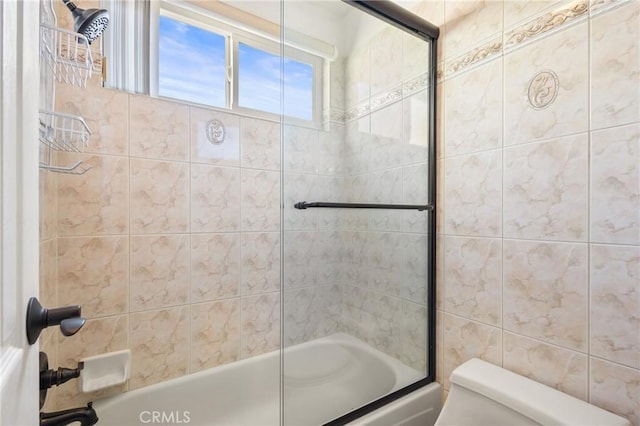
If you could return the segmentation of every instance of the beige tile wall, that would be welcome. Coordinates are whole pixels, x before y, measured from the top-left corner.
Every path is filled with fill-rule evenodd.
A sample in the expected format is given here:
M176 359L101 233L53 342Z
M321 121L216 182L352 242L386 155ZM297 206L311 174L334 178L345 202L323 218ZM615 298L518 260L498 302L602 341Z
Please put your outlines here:
M640 425L640 5L636 1L495 1L489 2L425 1L407 6L433 22L443 21L439 91L439 148L438 293L438 379L448 391L448 377L453 369L471 357L479 357L532 378L621 415ZM529 85L540 71L552 71L558 78L555 100L541 109L529 104ZM543 90L531 94L539 100L552 99L556 82L546 74Z
M394 27L381 25L382 30L370 39L360 41L360 46L344 61L346 122L344 126L344 159L342 165L342 190L329 195L332 200L361 203L402 204L426 204L428 200L428 127L426 117L428 113L428 82L429 44ZM394 210L345 210L337 211L337 241L329 230L324 236L332 241L339 265L337 276L344 287L343 327L345 331L426 374L427 362L427 301L428 243L427 212L409 212Z
M57 365L70 367L83 357L126 348L132 351L132 377L126 385L96 394L78 395L73 381L52 391L49 406L66 407L104 395L137 388L276 349L280 347L280 124L102 88L93 80L87 89L58 86L58 110L83 114L93 132L85 154L80 157L68 154L58 156L57 161L67 163L81 157L92 170L81 176L41 172L42 204L41 244L42 300L45 305L80 304L88 324L75 336L67 338L53 334L45 335L43 346ZM227 128L226 140L220 145L212 145L203 134L208 120L219 118Z

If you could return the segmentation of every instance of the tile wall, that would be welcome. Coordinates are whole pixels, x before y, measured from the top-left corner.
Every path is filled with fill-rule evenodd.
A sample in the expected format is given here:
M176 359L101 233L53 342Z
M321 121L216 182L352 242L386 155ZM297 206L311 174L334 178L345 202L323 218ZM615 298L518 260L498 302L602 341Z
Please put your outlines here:
M344 108L345 112L343 177L342 200L347 202L393 204L428 204L428 92L429 44L396 28L388 26L372 38L360 43L344 62L345 87ZM374 347L425 373L426 369L427 304L428 242L427 212L392 210L352 210L339 211L340 251L334 255L341 257L341 280L344 285L344 306L343 321L345 331L367 342Z
M42 345L58 365L71 366L83 357L128 348L132 351L132 377L125 386L107 391L111 393L140 387L280 348L280 132L278 123L105 89L92 82L86 90L60 85L57 92L58 110L84 116L92 132L89 145L82 156L58 155L57 162L67 164L81 158L91 169L83 176L43 173L43 233L41 255L43 266L43 303L52 306L72 303L81 305L88 324L75 336L67 338L54 334ZM56 389L59 408L97 397L93 394L77 397L73 382ZM211 144L206 137L207 124L215 118L225 124L226 136L221 144Z
M128 348L132 351L132 376L127 384L98 393L78 395L73 381L51 391L47 408L64 408L108 394L131 390L280 348L281 311L285 346L345 330L422 371L426 364L426 213L390 215L344 211L294 210L294 202L308 200L426 203L427 128L422 118L427 112L425 64L429 53L425 45L397 30L384 30L353 56L332 62L331 99L324 131L284 125L282 148L280 123L101 88L94 79L85 90L59 84L57 90L58 110L84 116L93 134L83 156L59 155L55 161L63 165L81 159L90 170L81 176L42 172L41 298L45 306L79 303L88 322L78 335L67 338L48 332L41 342L53 365L72 366L83 357ZM225 140L218 145L207 140L207 128L214 119L224 124ZM377 70L358 84L362 93L351 100L351 87L360 66ZM398 51L398 63L385 65L383 45ZM281 178L284 182L281 234Z
M640 3L636 1L577 1L457 1L412 3L406 6L435 23L443 21L439 73L439 103L438 332L438 378L447 391L450 372L467 359L477 356L629 418L634 425L640 425L640 43Z

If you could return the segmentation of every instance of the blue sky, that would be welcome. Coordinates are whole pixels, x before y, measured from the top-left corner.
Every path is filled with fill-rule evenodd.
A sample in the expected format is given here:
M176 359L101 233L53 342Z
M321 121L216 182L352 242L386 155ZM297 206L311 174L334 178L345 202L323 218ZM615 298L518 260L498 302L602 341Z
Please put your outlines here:
M225 107L225 41L224 37L172 19L161 15L160 21L159 72L159 95L221 107ZM239 106L280 114L281 71L284 67L284 114L307 120L312 120L312 66L288 58L282 63L280 56L239 43Z

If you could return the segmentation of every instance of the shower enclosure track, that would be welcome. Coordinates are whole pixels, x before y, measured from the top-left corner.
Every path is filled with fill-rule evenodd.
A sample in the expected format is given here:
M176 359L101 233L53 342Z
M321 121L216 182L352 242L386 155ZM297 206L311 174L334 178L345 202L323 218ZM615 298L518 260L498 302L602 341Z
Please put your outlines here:
M346 203L324 202L309 202L303 201L294 204L295 209L320 208L349 208L372 209L394 209L407 210L430 211L434 210L432 204L419 205L397 204L378 204L356 203Z

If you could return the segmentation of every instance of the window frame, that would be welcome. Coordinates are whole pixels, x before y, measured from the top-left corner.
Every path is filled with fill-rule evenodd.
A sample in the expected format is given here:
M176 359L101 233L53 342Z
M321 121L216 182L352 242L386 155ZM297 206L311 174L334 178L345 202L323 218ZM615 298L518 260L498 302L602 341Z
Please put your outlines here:
M178 101L257 118L280 121L290 124L318 128L322 127L324 58L297 48L285 45L276 36L270 37L260 34L259 30L253 32L219 20L206 10L194 6L172 1L163 0L156 3L151 12L150 69L150 95L158 98ZM225 60L226 64L225 87L225 107L199 103L185 99L175 98L159 95L159 27L160 15L225 37ZM277 56L310 65L312 69L312 118L308 120L284 114L284 85L281 80L280 114L257 109L239 106L239 43ZM284 73L284 66L279 69Z

